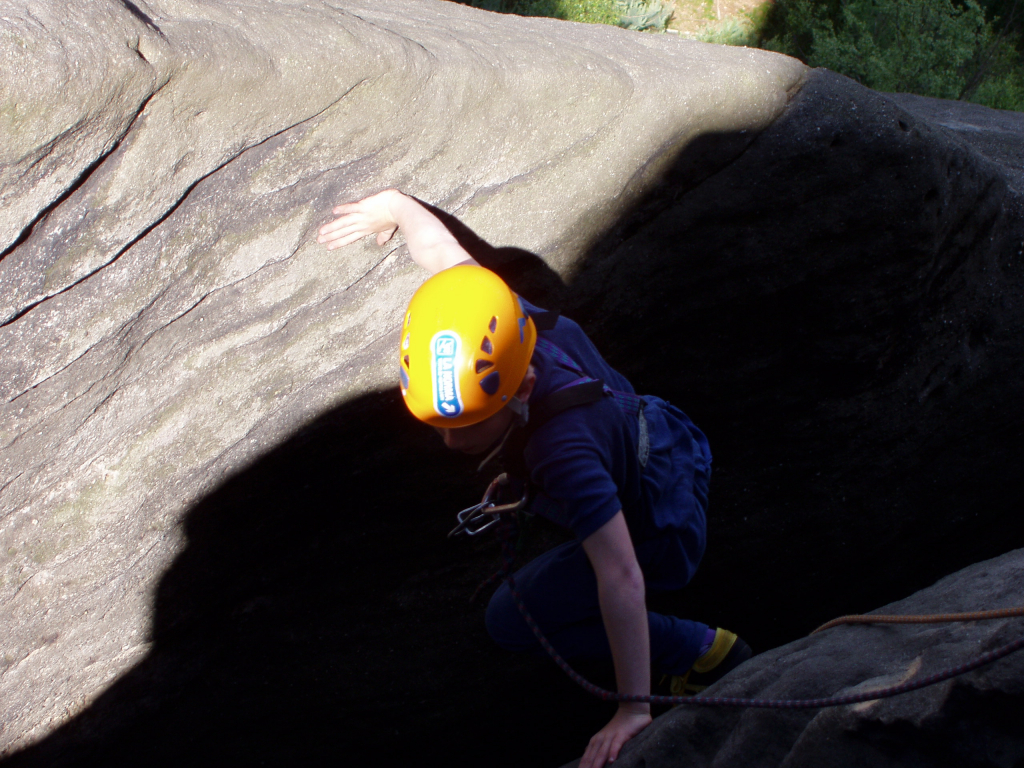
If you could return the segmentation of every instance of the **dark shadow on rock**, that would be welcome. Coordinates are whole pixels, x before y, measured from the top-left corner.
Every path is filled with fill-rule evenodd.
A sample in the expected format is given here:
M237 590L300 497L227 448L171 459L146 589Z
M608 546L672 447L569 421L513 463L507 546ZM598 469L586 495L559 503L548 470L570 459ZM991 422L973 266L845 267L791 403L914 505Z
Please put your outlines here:
M1024 222L1020 197L1006 185L1004 170L882 96L839 76L817 70L783 116L757 138L741 157L688 194L678 195L670 184L644 201L645 221L630 234L598 244L572 289L570 313L583 319L600 347L642 389L678 402L709 435L715 456L707 556L692 587L688 611L735 628L760 649L793 639L836 614L865 611L925 587L943 575L1024 544L1024 522L1017 513L1024 487L1018 467L1022 459L1024 366L1021 242Z
M562 278L534 253L516 247L495 247L485 241L458 218L424 201L419 202L435 214L452 233L461 246L477 261L499 275L519 294L528 298L537 305L558 311L568 302L569 290Z
M568 761L601 716L598 708L544 659L509 658L490 642L483 627L484 604L469 604L471 592L498 566L497 541L447 540L456 510L475 501L485 484L470 460L449 453L432 430L413 421L395 392L367 395L340 407L226 482L187 514L187 547L162 579L156 598L152 651L144 661L120 679L75 721L3 765L268 765L432 762L447 756L457 765L474 758L496 766L514 766L536 759ZM531 747L517 741L489 754L511 731L535 740ZM548 534L538 530L533 547L542 548ZM547 716L553 707L566 713L556 721Z
M677 402L708 433L715 455L707 556L693 584L666 605L691 618L731 627L760 650L797 638L833 615L868 610L914 591L968 564L1023 545L1021 458L1024 370L1020 201L989 162L870 91L829 73L816 73L777 123L755 138L725 135L704 144L730 148L732 161L713 175L685 154L661 185L612 226L569 286L526 251L492 248L448 217L466 247L537 303L560 307L584 324L606 356L643 390ZM504 654L486 639L481 611L466 599L497 562L494 541L446 541L454 510L474 502L486 481L407 416L396 393L382 393L347 403L234 477L187 514L188 546L160 583L152 653L73 722L2 765L287 765L315 761L511 766L559 765L578 755L611 710L578 690L549 661ZM540 548L554 536L542 527L532 546Z

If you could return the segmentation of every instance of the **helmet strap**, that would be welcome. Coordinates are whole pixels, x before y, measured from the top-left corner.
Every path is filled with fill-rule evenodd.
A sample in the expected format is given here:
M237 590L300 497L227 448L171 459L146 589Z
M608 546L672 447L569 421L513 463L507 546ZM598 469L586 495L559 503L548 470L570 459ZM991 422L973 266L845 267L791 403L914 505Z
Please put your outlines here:
M507 403L506 406L516 417L513 421L521 426L525 426L529 418L529 408L528 403L521 400L517 396L513 396Z
M516 428L524 426L527 422L529 414L528 404L514 395L505 406L514 414L514 416L504 434L497 442L495 446L481 462L476 470L480 471L501 452L509 438Z
M517 425L514 419L509 425L504 434L496 443L494 447L480 463L477 468L477 472L483 471L481 470L498 455L507 442L509 437Z

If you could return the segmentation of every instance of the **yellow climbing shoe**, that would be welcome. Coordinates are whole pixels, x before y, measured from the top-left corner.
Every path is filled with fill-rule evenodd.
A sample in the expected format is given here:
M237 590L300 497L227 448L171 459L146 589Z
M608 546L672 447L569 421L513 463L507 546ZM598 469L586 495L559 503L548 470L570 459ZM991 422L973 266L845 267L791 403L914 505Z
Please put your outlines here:
M690 696L699 693L747 660L753 655L750 647L734 633L717 627L711 647L695 661L691 669L683 675L669 676L668 686L672 696Z

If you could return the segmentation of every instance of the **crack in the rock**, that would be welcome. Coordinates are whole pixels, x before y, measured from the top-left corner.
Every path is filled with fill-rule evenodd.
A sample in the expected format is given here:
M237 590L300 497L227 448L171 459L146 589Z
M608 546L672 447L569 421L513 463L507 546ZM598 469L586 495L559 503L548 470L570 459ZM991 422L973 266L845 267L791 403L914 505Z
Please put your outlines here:
M152 18L142 11L139 7L129 0L121 0L122 5L133 15L143 22L145 25L154 31L162 38L166 40L166 36L153 20Z
M10 602L16 599L18 595L22 590L37 573L33 573L24 580L18 587L14 592L9 599Z
M2 485L0 485L0 495L17 480L24 475L24 469L15 475ZM4 520L18 510L11 509L0 516L0 520Z
M416 40L406 36L395 30L385 27L378 23L367 19L352 11L331 6L333 8L357 19L361 22L389 36L397 38L420 49L426 54L428 58L436 62L439 61L438 55L432 51L423 44ZM469 46L463 43L463 47L472 50Z
M0 323L0 328L8 325L47 300L70 290L113 263L122 255L173 214L176 209L181 205L196 186L203 180L240 157L246 152L285 132L319 116L339 102L360 85L369 80L363 79L347 90L343 95L319 112L308 118L284 129L243 150L215 169L194 182L167 213L147 228L117 253L113 259L77 281L58 292L36 302L19 313L11 320ZM56 371L11 398L6 402L11 403L68 368L95 346L94 344ZM162 327L166 327L187 314L207 297L219 291L233 286L257 273L268 265L265 265L251 274L230 283L220 286L206 294L186 311ZM288 256L272 263L279 263L293 257L299 248L295 248ZM142 308L135 316L136 319L154 303L150 302L147 306ZM96 341L97 345L110 336ZM158 296L166 292L167 287ZM123 331L123 324L118 332Z
M189 314L208 298L221 291L239 284L271 265L285 261L295 255L300 248L296 247L287 257L263 266L246 276L221 286L205 294L169 321L158 326L135 345L131 345L123 353L120 361L114 369L92 383L87 390L60 406L58 412L63 410L89 393L97 384L107 381L123 372L133 355L145 347L152 338ZM121 325L116 333L110 334L89 348L63 368L18 395L14 399L39 386L60 373L104 341L118 335L124 335L129 329L130 325L156 304L170 289L169 284L160 292L128 322ZM141 371L136 375L118 385L93 408L89 416L79 425L79 429L87 423L96 413L100 406L108 400L125 384L129 384L144 378L156 368L155 365ZM31 427L18 435L15 439L30 431Z
M27 224L14 242L0 253L0 262L28 240L40 223L44 222L55 209L65 202L87 182L92 175L122 144L125 138L138 121L140 116L152 99L165 86L161 85L157 88L143 100L120 135L115 139L107 150L99 154L60 195L47 205ZM25 311L19 311L15 317L0 323L0 328L22 316ZM56 137L51 143L56 142Z
M154 537L154 541L127 566L127 570L132 570L144 559L148 556L151 551L162 541L162 535L158 535Z
M256 148L284 133L315 119L339 103L357 88L367 82L369 78L364 78L350 87L336 99L314 114L279 130L248 146L242 148L206 173L200 176L185 188L177 200L173 202L161 216L144 228L121 248L107 261L62 289L39 299L31 303L0 323L0 328L10 325L46 301L69 291L118 261L123 255L174 214L177 210L188 198L198 185L214 174L236 161L251 150ZM122 136L126 135L145 106L160 89L156 90L143 104L130 125ZM53 204L49 210L65 200L70 192ZM0 257L7 254L6 250Z
M119 335L123 336L130 328L133 322L154 305L169 290L170 286L166 286L159 292L131 319L121 324L115 332L108 335L91 345L60 369L18 394L8 402L12 402L57 376L104 342ZM115 368L91 383L86 390L61 405L54 413L59 413L83 398L99 384L106 381L122 372L127 364L134 348L130 348L122 354L121 359ZM18 439L33 429L39 421L35 421L17 435L8 445L12 444ZM90 415L78 426L79 430L95 413L95 407ZM111 396L113 392L103 399L105 401ZM118 391L116 386L114 392Z
M93 406L89 413L82 421L77 429L83 429L99 411L119 390L116 384L100 401ZM123 370L130 355L126 353L123 357L121 362L117 368L111 375L112 378ZM104 377L105 382L110 377Z
M84 357L91 351L108 339L124 332L131 321L125 321L114 334L109 334L87 347L78 355L57 370L49 374L42 379L23 390L7 401L8 405L59 375ZM109 377L105 375L91 384L89 388L82 393L61 406L56 411L62 410L89 392L96 383Z
M380 267L389 257L400 249L403 245L396 245L390 250L354 281L343 288L341 292L347 292L355 287Z
M51 413L43 414L40 418L26 425L25 429L18 433L7 443L2 447L5 449L9 448L26 435L34 430L43 418L49 415L54 415L62 412L84 398L98 386L119 373L123 370L124 365L127 361L126 355L115 370L90 383L86 390L60 405L55 411ZM93 347L91 347L61 370L65 370L78 360L85 356L88 352L92 351ZM95 407L91 414L80 424L76 430L81 428L95 412ZM30 391L44 382L41 382L18 395L18 397ZM47 380L59 374L59 371L50 376ZM0 487L0 493L3 489L4 487ZM109 399L109 395L103 399ZM37 463L36 468L40 467Z
M57 410L61 411L79 400L86 395L97 385L123 372L133 354L140 350L157 334L166 329L189 314L209 297L221 291L239 284L271 265L288 260L298 252L300 247L296 247L285 257L263 266L248 275L218 287L205 294L173 318L157 327L138 343L126 350L116 367L95 381L83 392L60 406ZM167 285L159 292L129 320L121 324L115 332L108 334L56 371L11 398L7 403L11 403L57 376L102 343L119 335L124 335L133 323L137 321L161 299L169 291L171 286ZM154 370L155 366L146 369L128 381L130 383ZM28 432L32 426L18 434L10 444ZM104 400L109 399L109 394Z
M117 150L123 139L123 134L122 138L115 141L107 151L102 153L73 181L69 187L50 203L42 208L30 222L24 226L18 236L7 248L0 252L0 262L28 241L38 225L46 220L52 211L62 204L82 186L98 168L108 156ZM19 312L7 321L0 323L0 327L20 317L24 312Z
M47 376L43 379L28 387L6 401L8 405L13 403L20 398L61 373L66 370L72 365L86 355L96 345L92 345L84 350L83 352L57 370Z
M87 396L94 389L102 383L106 382L109 377L108 376L104 376L90 383L86 390L64 403L57 409L55 413L60 413ZM113 372L116 374L120 368L118 368Z

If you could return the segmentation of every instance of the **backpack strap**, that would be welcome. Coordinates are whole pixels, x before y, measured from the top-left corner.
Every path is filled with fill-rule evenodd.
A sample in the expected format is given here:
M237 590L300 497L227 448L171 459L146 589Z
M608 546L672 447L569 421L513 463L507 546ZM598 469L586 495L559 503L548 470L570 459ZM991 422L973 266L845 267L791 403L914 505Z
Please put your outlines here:
M603 394L611 396L623 414L638 418L638 434L637 457L642 468L646 467L650 448L648 426L643 410L646 404L642 397L634 393L611 389L602 382ZM552 357L557 363L580 376L578 381L548 396L547 400L562 392L588 383L592 384L597 381L587 376L578 363L554 343L538 336L536 346ZM542 421L533 426L533 407L527 426L528 431L525 439L522 443L523 448L533 431L546 421L565 408L586 402L592 402L601 398L595 398L571 403L547 414ZM554 404L558 405L559 401L555 399ZM572 400L567 395L567 401Z
M571 408L601 400L605 395L605 388L602 381L588 378L582 378L551 393L542 400L530 407L528 421L524 426L514 427L503 448L503 454L508 473L524 482L528 482L524 453L526 446L533 434L542 426L559 414Z
M611 389L602 381L589 377L577 362L551 341L540 336L541 332L553 330L559 316L558 311L546 311L530 314L538 332L536 347L551 356L558 364L580 376L577 380L551 393L540 402L529 404L529 414L525 425L512 428L501 449L509 474L528 484L527 473L523 454L527 444L534 433L551 419L567 409L599 401L606 396L611 396L624 415L637 417L639 430L638 457L641 467L646 467L649 451L649 440L647 424L643 412L645 403L641 397L635 394Z
M568 409L601 400L605 394L605 387L603 381L587 378L582 378L553 392L531 408L528 421L523 430L528 439L534 432L555 416Z

